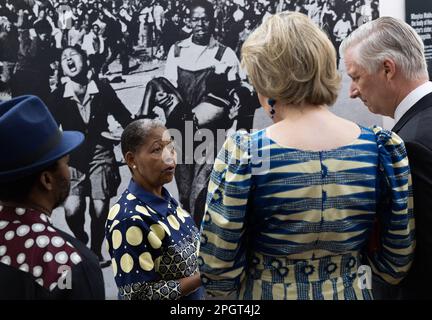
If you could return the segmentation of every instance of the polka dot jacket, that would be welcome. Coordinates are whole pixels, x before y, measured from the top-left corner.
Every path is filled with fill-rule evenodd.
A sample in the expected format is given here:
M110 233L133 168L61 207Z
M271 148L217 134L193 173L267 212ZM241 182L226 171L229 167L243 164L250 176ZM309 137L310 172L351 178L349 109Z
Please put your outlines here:
M52 224L49 216L32 209L18 208L0 205L0 298L17 299L58 299L104 299L104 290L102 274L98 264L97 257L83 244L69 235L55 228Z
M106 228L107 247L112 259L112 265L116 283L119 289L119 298L124 299L155 300L176 300L181 298L179 279L190 276L198 272L197 254L199 241L199 232L192 218L186 211L182 209L164 187L162 193L163 199L145 191L132 180L128 188L109 212ZM198 290L184 298L189 299L201 299L203 290Z

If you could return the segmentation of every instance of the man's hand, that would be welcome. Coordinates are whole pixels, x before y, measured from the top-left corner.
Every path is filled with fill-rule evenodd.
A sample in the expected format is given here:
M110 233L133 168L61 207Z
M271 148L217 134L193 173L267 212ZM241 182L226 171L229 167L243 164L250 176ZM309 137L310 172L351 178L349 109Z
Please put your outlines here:
M230 120L231 120L237 117L241 106L240 99L237 93L233 90L230 93L230 97L231 107L230 107L228 116Z
M173 108L178 105L180 101L179 100L174 94L163 92L165 91L158 91L156 94L155 100L155 104L161 108L165 111L165 113L172 111Z
M180 285L181 296L186 296L196 291L201 285L200 273L196 272L195 274L189 277L179 279Z

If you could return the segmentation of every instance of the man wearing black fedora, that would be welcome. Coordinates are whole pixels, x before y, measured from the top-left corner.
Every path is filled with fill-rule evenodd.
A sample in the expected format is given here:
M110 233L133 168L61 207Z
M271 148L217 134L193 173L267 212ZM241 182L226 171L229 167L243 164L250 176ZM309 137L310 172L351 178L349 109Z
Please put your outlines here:
M53 226L50 217L53 209L61 205L68 195L70 187L69 154L84 141L83 133L72 131L62 132L43 102L35 96L20 96L0 104L0 147L3 152L0 158L0 299L104 299L104 283L97 256L84 245L74 238Z

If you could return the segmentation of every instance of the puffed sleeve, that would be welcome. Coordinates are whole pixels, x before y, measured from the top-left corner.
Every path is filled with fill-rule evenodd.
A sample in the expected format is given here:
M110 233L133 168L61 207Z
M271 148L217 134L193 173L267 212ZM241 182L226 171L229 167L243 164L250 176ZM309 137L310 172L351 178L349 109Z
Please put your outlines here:
M236 291L240 288L240 283L244 277L246 262L245 224L247 212L247 205L251 181L251 169L249 152L250 144L250 136L245 132L237 132L226 140L215 162L210 178L207 197L206 209L202 225L202 229L199 260L202 282L208 294L215 296L224 296Z
M112 260L112 265L115 278L119 290L120 298L130 300L176 300L181 297L179 280L163 280L157 270L158 257L162 255L161 248L161 240L164 230L160 225L156 224L149 226L146 222L139 218L130 217L112 225L107 235L107 241L109 250Z
M373 272L385 281L391 284L397 284L405 277L411 265L413 259L415 244L412 187L410 170L406 150L403 142L399 136L392 132L376 127L373 129L377 138L379 158L378 183L378 196L377 213L379 229L379 245L377 249L369 255L369 259L371 266Z

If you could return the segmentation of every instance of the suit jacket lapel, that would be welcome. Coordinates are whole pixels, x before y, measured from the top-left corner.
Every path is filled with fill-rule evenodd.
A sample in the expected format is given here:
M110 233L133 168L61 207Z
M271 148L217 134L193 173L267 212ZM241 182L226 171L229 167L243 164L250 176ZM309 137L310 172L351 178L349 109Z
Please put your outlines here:
M398 133L405 124L413 117L420 112L430 107L432 107L432 93L429 93L421 99L403 115L401 119L396 123L392 130L393 132Z

